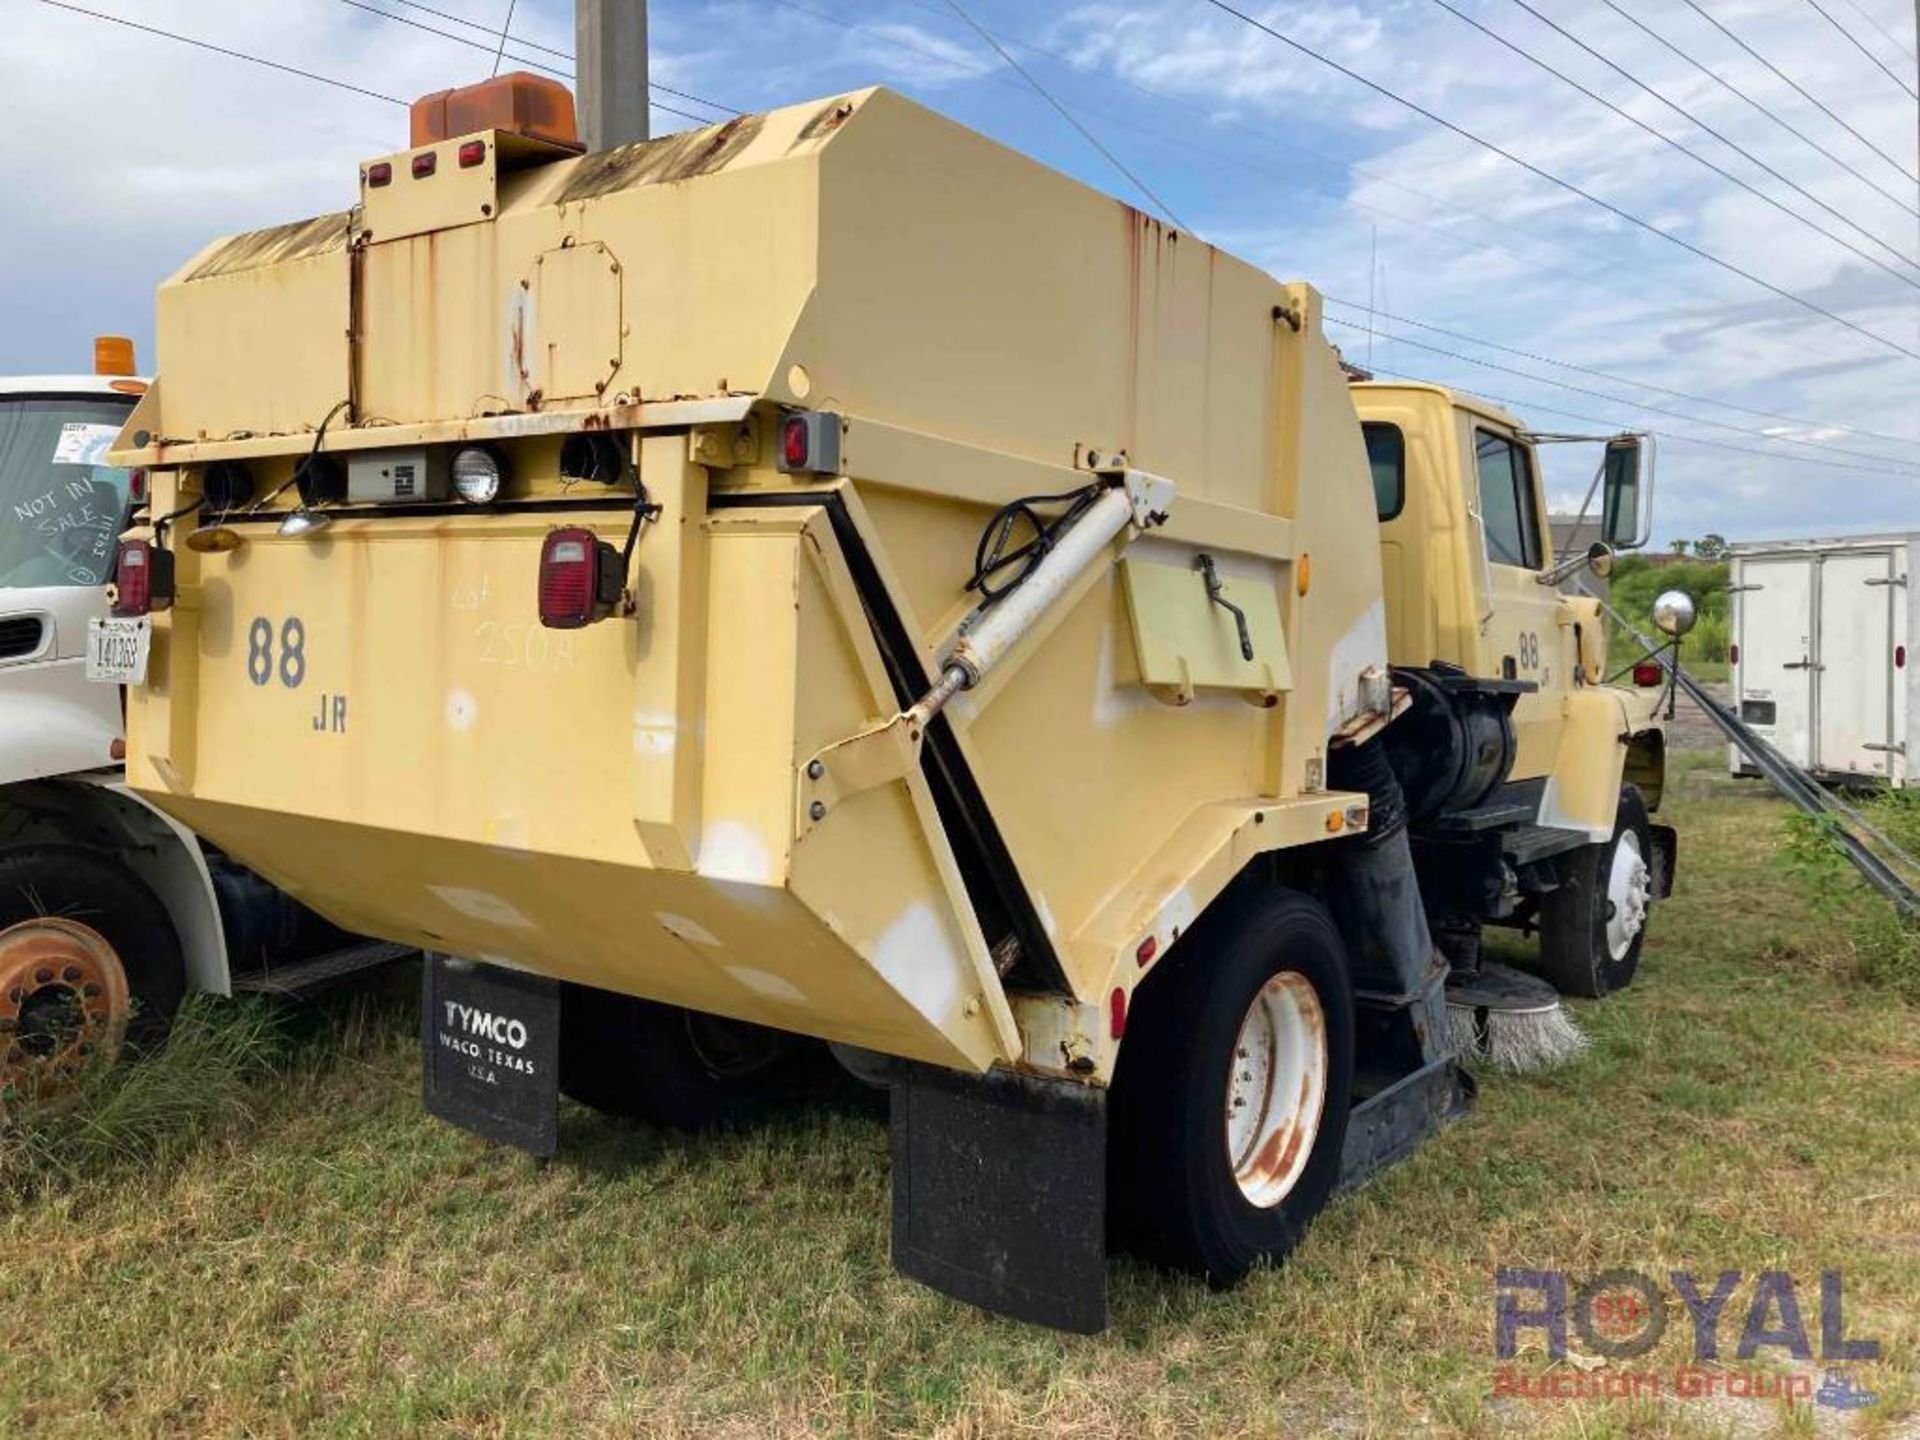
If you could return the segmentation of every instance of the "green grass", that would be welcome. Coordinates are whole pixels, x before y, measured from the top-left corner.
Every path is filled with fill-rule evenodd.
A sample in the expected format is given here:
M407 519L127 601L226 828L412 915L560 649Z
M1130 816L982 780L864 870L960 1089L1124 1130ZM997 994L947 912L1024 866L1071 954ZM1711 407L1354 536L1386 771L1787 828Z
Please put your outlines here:
M990 1318L892 1276L887 1259L887 1139L870 1103L813 1108L739 1135L690 1141L566 1111L563 1156L546 1164L492 1148L421 1116L413 1008L404 985L288 1017L271 1068L244 1066L223 1082L234 1104L201 1110L170 1142L45 1172L0 1210L0 1434L875 1435L1497 1434L1591 1436L1834 1433L1835 1416L1758 1401L1530 1404L1492 1399L1492 1278L1496 1265L1665 1271L1845 1270L1849 1328L1884 1345L1861 1377L1883 1399L1846 1433L1913 1434L1920 1414L1920 1011L1866 979L1842 925L1815 918L1785 857L1782 812L1755 784L1728 781L1705 755L1683 757L1665 813L1682 831L1681 892L1658 913L1639 982L1618 998L1576 1008L1595 1045L1583 1060L1543 1078L1484 1077L1477 1108L1400 1168L1328 1210L1290 1264L1228 1294L1116 1263L1109 1333L1076 1340ZM1651 1364L1680 1363L1690 1326L1677 1314Z

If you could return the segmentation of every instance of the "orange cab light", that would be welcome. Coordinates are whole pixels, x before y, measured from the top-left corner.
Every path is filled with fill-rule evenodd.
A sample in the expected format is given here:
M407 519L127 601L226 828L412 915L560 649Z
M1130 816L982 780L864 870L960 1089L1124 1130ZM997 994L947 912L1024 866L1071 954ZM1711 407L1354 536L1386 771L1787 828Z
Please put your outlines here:
M585 149L578 136L572 95L565 86L554 80L524 72L512 72L474 85L437 92L415 101L411 108L411 146L417 148L482 131L498 130L577 151Z
M133 376L136 372L134 343L129 337L110 335L99 335L94 339L94 374L104 376Z
M138 395L145 394L149 387L146 382L132 379L115 379L109 382L110 388L117 392Z

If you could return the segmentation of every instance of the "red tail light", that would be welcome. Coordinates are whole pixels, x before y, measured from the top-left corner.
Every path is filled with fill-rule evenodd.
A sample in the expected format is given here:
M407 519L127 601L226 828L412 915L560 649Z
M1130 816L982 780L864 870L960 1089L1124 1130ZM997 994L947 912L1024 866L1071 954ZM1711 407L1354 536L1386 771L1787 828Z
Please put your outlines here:
M174 556L170 551L156 547L146 539L131 539L121 543L117 552L114 570L115 592L110 612L117 617L136 617L170 608L174 598Z
M485 141L475 140L463 143L458 150L458 163L463 168L470 168L480 165L485 159L487 147Z
M799 412L786 417L781 426L778 468L784 473L816 472L830 474L837 473L840 466L841 419L832 412Z
M542 546L539 575L539 614L542 625L551 628L581 628L608 616L620 599L625 571L620 552L583 527L568 527L549 532Z
M1663 676L1662 667L1655 661L1643 661L1635 664L1632 670L1632 677L1635 685L1642 688L1652 688L1661 684Z

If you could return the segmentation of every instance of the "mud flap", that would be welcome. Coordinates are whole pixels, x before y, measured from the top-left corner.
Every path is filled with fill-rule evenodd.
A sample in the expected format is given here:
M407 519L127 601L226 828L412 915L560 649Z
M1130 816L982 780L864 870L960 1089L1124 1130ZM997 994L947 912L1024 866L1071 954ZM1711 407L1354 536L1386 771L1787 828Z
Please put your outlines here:
M891 1088L893 1261L898 1272L957 1299L1014 1319L1078 1333L1098 1333L1106 1324L1105 1186L1107 1121L1103 1089L994 1071L973 1077L922 1064L902 1066Z
M551 1156L558 1148L559 985L555 981L439 954L428 954L423 970L422 1008L423 1098L427 1112L491 1141L511 1145L541 1156Z

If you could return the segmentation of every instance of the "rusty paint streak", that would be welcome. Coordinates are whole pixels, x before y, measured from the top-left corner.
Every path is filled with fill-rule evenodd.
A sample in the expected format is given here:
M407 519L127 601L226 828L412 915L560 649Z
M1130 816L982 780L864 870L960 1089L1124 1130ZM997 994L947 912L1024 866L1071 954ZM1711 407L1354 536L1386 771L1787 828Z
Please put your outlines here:
M211 253L184 278L193 281L281 263L344 248L348 237L350 212L339 212L231 237Z
M827 103L809 119L797 136L790 150L800 145L829 135L839 128L854 112L855 106L851 100L835 100Z
M616 192L642 184L669 183L707 175L726 167L757 137L765 122L765 116L740 116L723 124L680 133L659 140L638 142L585 158L576 169L556 203L563 205Z

